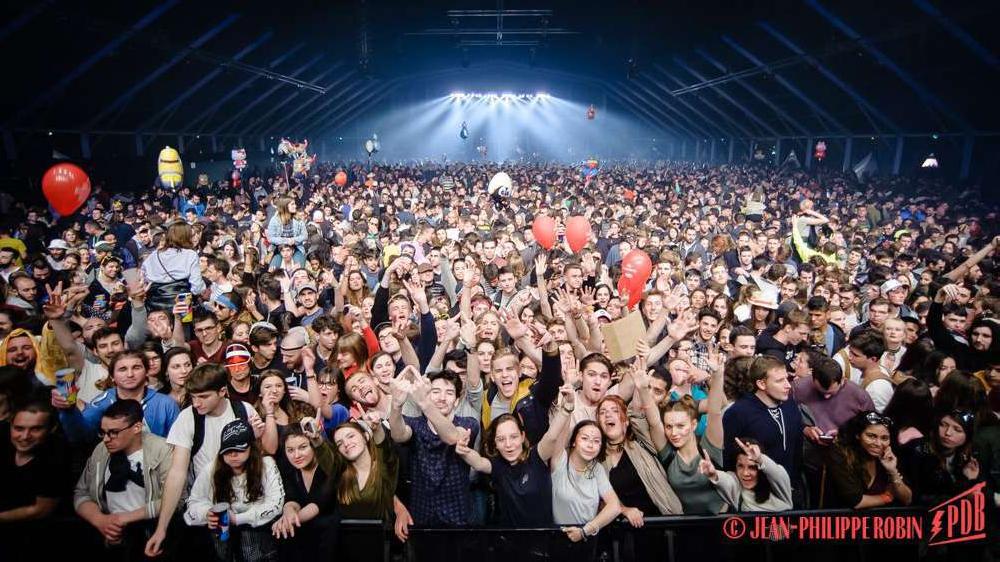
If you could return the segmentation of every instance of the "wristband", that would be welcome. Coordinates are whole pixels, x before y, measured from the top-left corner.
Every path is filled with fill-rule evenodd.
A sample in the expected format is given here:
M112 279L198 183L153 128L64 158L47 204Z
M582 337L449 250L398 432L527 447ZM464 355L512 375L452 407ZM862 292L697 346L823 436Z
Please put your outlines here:
M893 499L892 495L888 490L880 495L880 497L886 505L892 503Z

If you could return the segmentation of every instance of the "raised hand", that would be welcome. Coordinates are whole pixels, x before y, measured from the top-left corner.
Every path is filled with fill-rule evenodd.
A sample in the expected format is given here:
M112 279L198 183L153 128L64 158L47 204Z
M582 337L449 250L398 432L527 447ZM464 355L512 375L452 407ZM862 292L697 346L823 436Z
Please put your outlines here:
M716 481L718 477L716 469L707 452L702 451L702 458L699 463L699 471L711 481Z
M583 287L581 295L579 301L585 306L592 306L595 302L596 288L590 287Z
M690 310L686 310L679 318L668 327L668 335L676 341L683 340L686 336L697 328L697 321L695 317L694 312Z
M301 356L304 370L308 373L310 372L314 372L316 360L316 356L314 350L310 347L307 346L302 349Z
M546 272L548 258L547 254L543 252L539 252L536 256L534 262L536 275L540 278L544 276L545 270Z
M474 348L478 340L477 335L477 328L474 322L468 321L461 321L460 334L461 338L468 347Z
M559 407L572 411L575 407L575 400L576 394L575 387L567 382L559 388L559 394L558 403Z
M43 305L43 313L46 319L51 320L58 320L63 318L67 309L62 297L62 284L61 280L53 291L47 287L48 295L48 302Z
M392 401L393 404L400 404L404 403L411 392L413 387L411 382L409 380L402 377L398 377L391 380L389 384Z
M752 462L759 465L762 456L762 452L760 446L756 444L747 444L738 438L735 438L735 442L738 446L748 458Z
M524 324L523 324L517 316L513 314L508 314L504 313L505 319L504 324L505 328L512 340L517 340L528 335L530 329Z

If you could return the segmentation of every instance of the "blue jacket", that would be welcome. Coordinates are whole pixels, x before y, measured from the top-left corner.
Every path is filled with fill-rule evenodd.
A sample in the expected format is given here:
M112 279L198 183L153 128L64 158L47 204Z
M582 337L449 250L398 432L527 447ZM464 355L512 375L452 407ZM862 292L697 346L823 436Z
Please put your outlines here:
M60 422L69 440L75 443L86 443L96 439L102 416L109 406L118 400L116 389L109 389L97 397L81 411L76 407L59 411ZM142 401L145 424L151 433L166 438L172 425L179 415L180 410L177 404L168 395L159 393L148 387Z

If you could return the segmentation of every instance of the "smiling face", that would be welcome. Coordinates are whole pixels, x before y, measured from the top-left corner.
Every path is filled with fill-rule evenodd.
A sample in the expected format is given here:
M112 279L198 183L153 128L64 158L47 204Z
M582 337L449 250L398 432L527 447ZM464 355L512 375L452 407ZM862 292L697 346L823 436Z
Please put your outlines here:
M883 425L870 425L863 430L859 438L862 449L873 458L881 458L885 451L890 445L890 434L888 428Z
M743 489L751 490L756 487L758 480L759 468L757 463L753 462L744 454L738 454L736 462L736 475Z
M366 373L360 372L352 375L346 384L346 391L349 398L365 407L372 407L377 405L381 397L376 384L370 375Z
M367 440L365 436L355 428L347 425L336 430L334 434L333 439L339 453L349 462L355 462L363 455L367 453Z
M372 371L374 376L379 383L387 386L394 376L395 374L395 363L390 355L381 355L372 363Z
M523 453L526 437L520 429L515 421L508 419L499 423L495 430L494 444L499 455L505 460L510 463L516 462Z
M24 335L15 337L9 339L7 347L7 363L15 367L33 372L37 357L36 352L30 336Z

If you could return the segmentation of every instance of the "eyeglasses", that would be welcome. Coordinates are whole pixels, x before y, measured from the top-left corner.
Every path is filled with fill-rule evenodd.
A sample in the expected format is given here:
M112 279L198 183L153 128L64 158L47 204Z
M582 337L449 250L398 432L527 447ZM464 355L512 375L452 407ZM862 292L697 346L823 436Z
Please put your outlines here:
M335 381L320 381L316 383L319 385L317 386L324 387L333 387L338 385Z
M117 429L107 429L109 430L99 429L98 434L99 438L103 439L107 438L113 440L117 438L121 433L132 427L132 425Z
M891 419L876 412L869 412L865 417L867 422L872 425L883 425L887 427L892 427L892 421Z
M194 328L194 332L197 333L207 333L218 328L218 325L213 325L209 327L206 327Z

